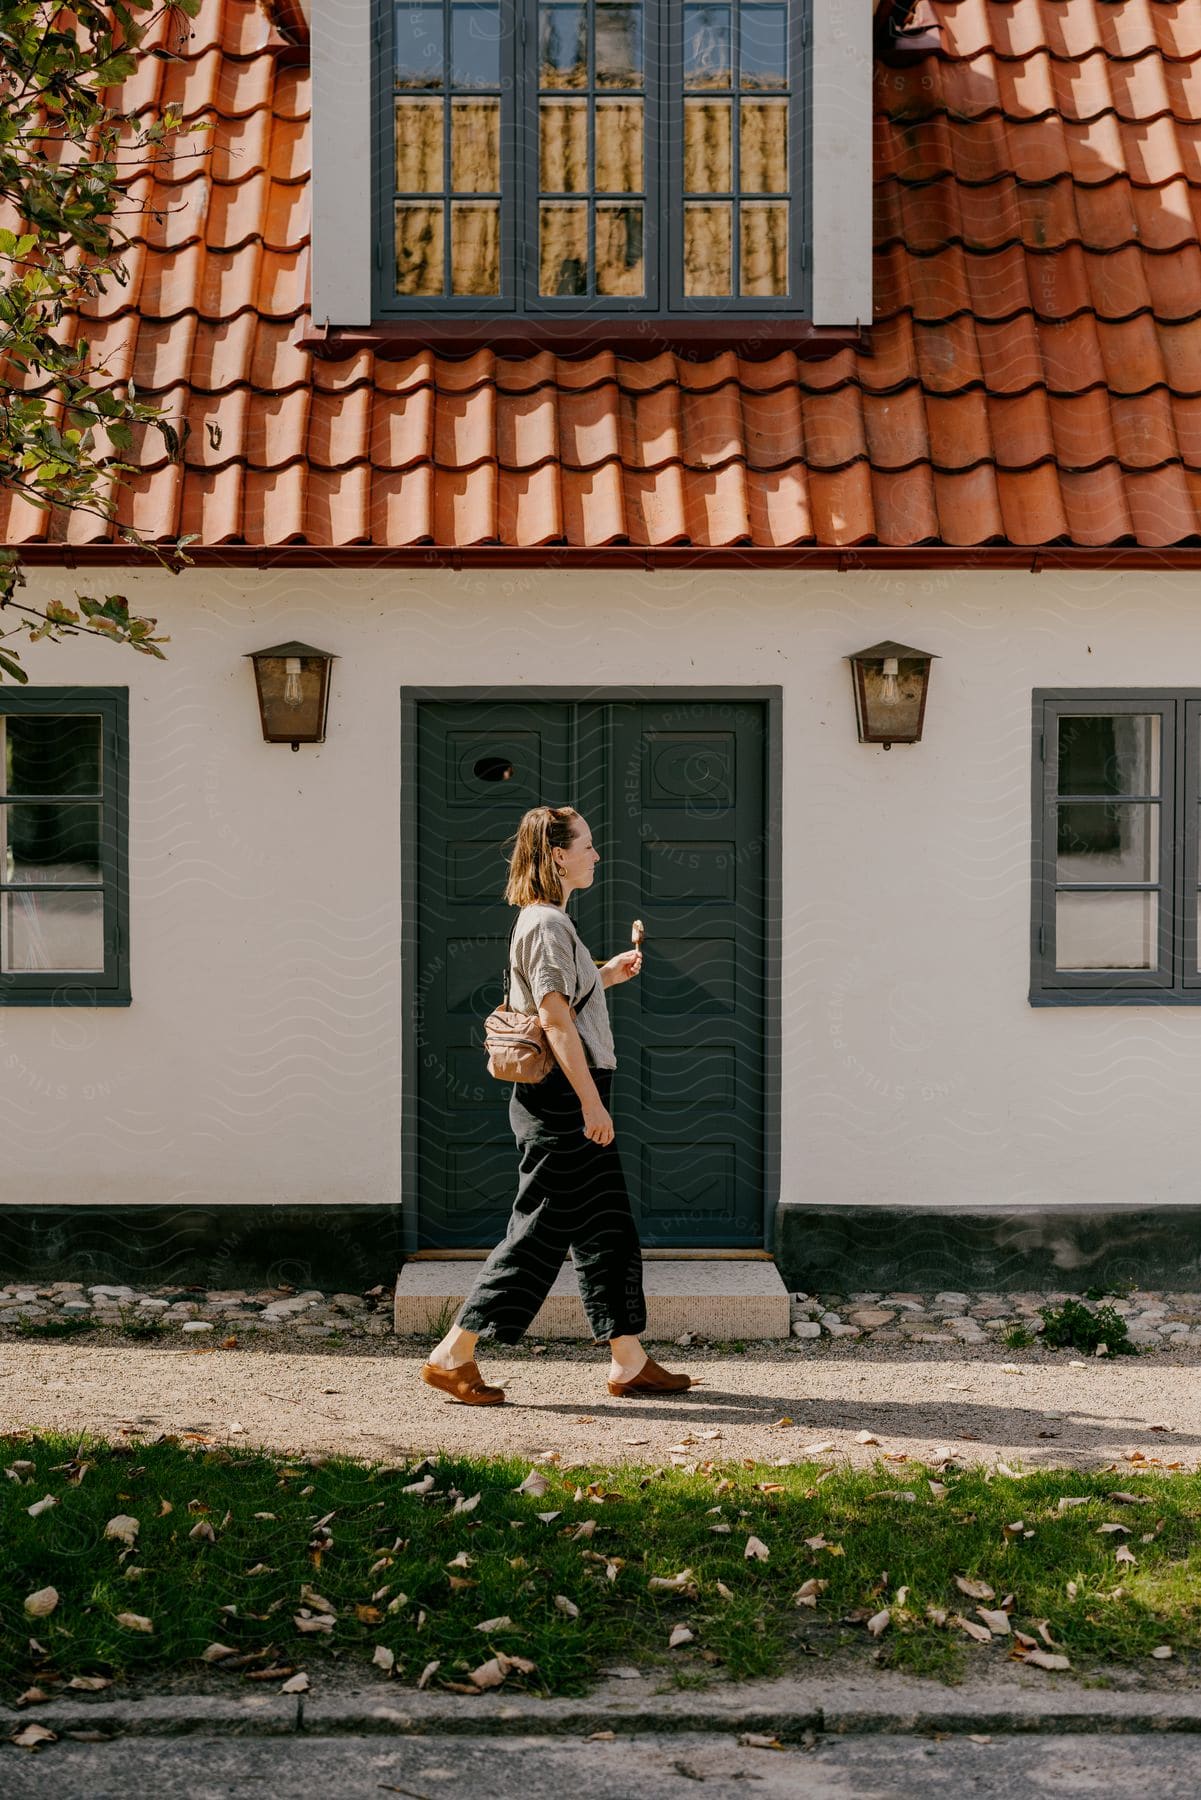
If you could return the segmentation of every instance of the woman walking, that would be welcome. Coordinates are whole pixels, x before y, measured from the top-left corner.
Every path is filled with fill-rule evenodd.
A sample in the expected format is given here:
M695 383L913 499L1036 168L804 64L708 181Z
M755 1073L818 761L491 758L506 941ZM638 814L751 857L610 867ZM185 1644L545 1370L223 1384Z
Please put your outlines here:
M477 1340L517 1344L542 1304L570 1247L585 1312L596 1342L607 1342L611 1353L609 1393L678 1392L691 1386L690 1376L665 1370L649 1357L639 1340L646 1323L640 1247L607 1104L616 1060L604 991L639 974L641 949L619 953L597 969L565 909L573 891L590 888L599 859L586 822L572 806L539 806L525 813L516 835L504 899L520 909L510 942L510 987L515 1007L538 1015L556 1063L542 1082L513 1082L508 1114L520 1153L518 1188L505 1237L488 1257L455 1322L422 1369L423 1380L465 1404L496 1404L504 1401L504 1390L484 1383L474 1357Z

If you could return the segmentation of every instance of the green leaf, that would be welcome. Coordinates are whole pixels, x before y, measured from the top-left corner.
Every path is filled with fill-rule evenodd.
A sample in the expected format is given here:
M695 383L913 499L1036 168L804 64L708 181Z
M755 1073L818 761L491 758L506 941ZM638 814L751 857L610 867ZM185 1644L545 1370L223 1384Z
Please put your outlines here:
M29 678L27 673L16 660L0 648L0 671L4 671L19 683L27 683Z

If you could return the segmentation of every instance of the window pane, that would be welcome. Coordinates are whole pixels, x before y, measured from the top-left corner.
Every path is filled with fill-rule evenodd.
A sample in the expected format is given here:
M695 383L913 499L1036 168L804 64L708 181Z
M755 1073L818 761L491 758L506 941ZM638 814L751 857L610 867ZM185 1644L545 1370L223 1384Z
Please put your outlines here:
M588 260L587 253L587 205L578 203L543 202L540 206L540 270L539 293L545 296L580 295L587 293Z
M80 881L99 882L101 878L100 832L101 816L98 804L30 805L14 803L5 807L0 825L4 835L3 857L0 861L0 876L7 882Z
M455 192L498 192L500 187L499 148L500 126L500 103L498 99L456 99L452 106L452 143L451 147L452 187Z
M500 254L499 249L499 202L454 202L451 208L452 291L456 294L496 295L499 291Z
M32 716L0 715L0 744L4 745L0 764L0 793L25 795L70 794L98 794L101 790L101 719L96 715L58 714Z
M548 192L574 193L585 192L588 186L587 136L588 127L588 101L582 100L541 100L540 105L540 186Z
M452 83L457 89L496 88L500 86L500 54L501 32L499 8L496 4L455 4L452 8Z
M787 30L787 9L783 6L744 5L741 9L740 47L740 80L742 88L765 89L782 89L788 86Z
M1095 894L1061 893L1056 896L1056 970L1147 970L1157 968L1156 940L1157 894L1145 892Z
M1058 792L1066 794L1158 794L1160 790L1160 714L1120 714L1078 717L1063 715L1058 719Z
M0 972L31 971L81 971L95 973L103 970L103 896L100 892L6 893L0 896Z
M642 9L640 5L598 3L595 12L595 85L599 88L638 88L642 86L643 61L642 56Z
M441 86L444 64L444 47L443 40L444 20L442 7L437 5L413 5L399 4L395 12L395 54L394 81L397 89L431 88Z
M686 193L714 193L731 191L733 183L732 134L732 100L698 100L690 99L685 102L684 184Z
M440 193L443 183L443 100L399 100L395 102L396 188L402 193Z
M1058 806L1056 875L1058 881L1157 881L1159 861L1159 806L1153 805L1114 804L1099 802Z
M643 208L641 204L609 204L602 202L596 206L596 281L598 294L614 296L639 296L645 292L643 237Z
M732 86L730 11L729 6L707 5L686 5L684 9L684 75L686 87L690 89L727 88Z
M740 293L749 297L776 297L786 295L788 290L788 206L782 202L744 202L740 207Z
M595 139L595 186L599 192L638 193L643 189L643 102L639 100L599 101L596 108Z
M782 194L788 191L787 125L788 100L755 100L742 102L740 108L740 190L747 194L765 193Z
M395 245L397 294L423 296L442 294L444 286L443 208L441 204L427 205L397 203L396 208Z
M540 85L549 88L580 88L587 86L587 16L585 7L577 4L561 5L543 4L540 8Z
M712 204L686 203L684 227L685 291L686 295L721 296L731 294L732 242L732 206L728 203Z

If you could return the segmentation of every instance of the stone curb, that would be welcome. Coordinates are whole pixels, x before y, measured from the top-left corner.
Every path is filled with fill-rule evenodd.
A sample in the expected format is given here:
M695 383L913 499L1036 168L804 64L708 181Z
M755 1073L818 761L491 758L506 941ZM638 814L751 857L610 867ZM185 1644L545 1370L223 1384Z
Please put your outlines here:
M416 1692L254 1697L176 1696L114 1701L58 1701L22 1710L0 1709L0 1736L6 1738L32 1720L62 1735L79 1732L117 1737L162 1738L201 1735L272 1737L302 1732L313 1736L490 1735L584 1736L602 1729L626 1735L757 1731L795 1740L807 1732L840 1735L949 1733L1062 1734L1201 1733L1201 1691L1137 1693L1077 1688L1046 1680L1026 1688L992 1682L952 1688L882 1672L875 1677L750 1683L728 1690L654 1694L631 1700L622 1683L607 1684L583 1699L549 1699L485 1694L476 1699Z

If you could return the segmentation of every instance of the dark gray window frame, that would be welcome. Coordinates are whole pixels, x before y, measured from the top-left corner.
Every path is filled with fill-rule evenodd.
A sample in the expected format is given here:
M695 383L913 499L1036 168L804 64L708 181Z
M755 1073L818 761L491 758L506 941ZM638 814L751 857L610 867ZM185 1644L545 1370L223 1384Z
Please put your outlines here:
M18 686L0 686L0 711L7 715L98 714L102 720L101 771L101 858L104 901L104 969L100 972L0 972L0 1006L115 1006L131 1004L129 969L128 785L129 771L129 689L124 687ZM53 801L53 796L38 796L39 803Z
M1033 1006L1120 1005L1160 1006L1201 1005L1201 975L1197 971L1197 902L1199 875L1198 811L1201 801L1197 764L1201 759L1201 688L1035 688L1032 698L1032 854L1029 1003ZM1156 711L1162 715L1161 810L1158 885L1162 895L1159 922L1160 968L1155 971L1107 972L1055 970L1055 826L1057 722L1061 716L1089 716L1100 712Z
M424 702L496 700L608 701L724 701L761 703L765 708L766 739L764 813L766 836L764 1033L764 1178L763 1243L772 1251L781 1201L782 1079L782 917L783 759L781 686L638 685L593 687L536 685L400 687L401 817L401 925L400 929L401 1083L400 1201L406 1254L418 1249L418 1118L416 997L418 960L417 903L420 875L417 865L417 795L409 774L417 762L417 709Z
M390 324L425 317L469 323L500 315L527 323L570 319L596 330L611 322L749 321L788 318L804 322L811 312L812 57L811 0L789 0L789 45L793 72L789 129L790 184L789 295L777 298L684 296L681 260L674 252L681 229L683 199L673 175L661 180L657 140L671 145L682 183L683 101L680 81L682 0L666 0L665 50L652 87L646 44L646 215L647 297L538 296L537 292L537 0L499 0L513 7L517 28L511 33L502 60L502 76L516 96L532 96L532 125L519 134L502 119L501 289L500 296L398 296L391 289L389 270L393 253L392 184L386 177L393 151L392 80L395 0L373 0L372 158L373 318ZM528 240L528 255L520 259L514 252ZM525 74L518 71L518 57L525 58Z

